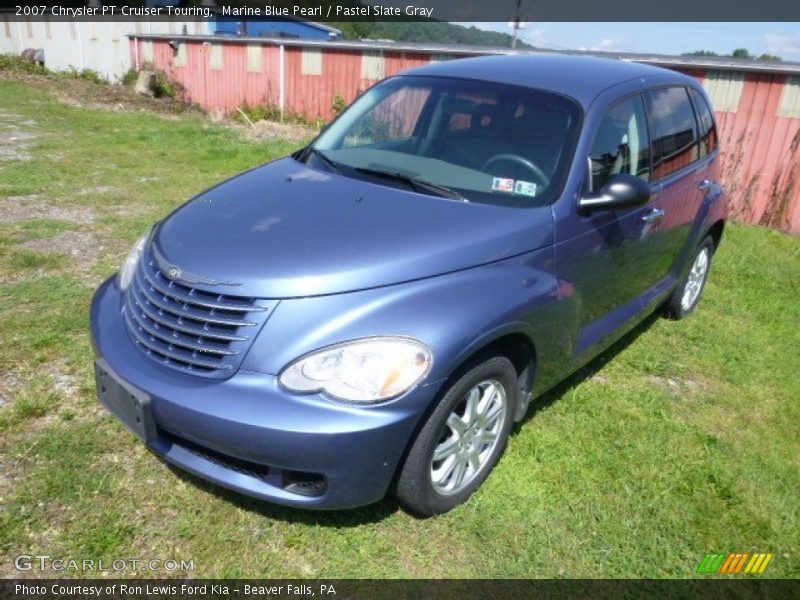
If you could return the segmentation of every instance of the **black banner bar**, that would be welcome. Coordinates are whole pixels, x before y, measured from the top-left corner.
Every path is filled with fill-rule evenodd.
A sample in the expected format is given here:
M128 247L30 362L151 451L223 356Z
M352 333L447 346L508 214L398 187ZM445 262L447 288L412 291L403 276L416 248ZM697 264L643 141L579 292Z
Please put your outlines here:
M196 600L215 599L248 600L282 599L301 600L312 599L363 600L399 599L418 600L459 598L474 600L520 600L524 598L617 599L639 598L702 599L770 599L781 600L800 597L800 580L766 580L743 577L738 578L682 580L343 580L336 579L264 580L198 580L176 579L145 580L99 579L39 579L3 580L0 584L0 598L11 600L148 600L175 598Z
M222 0L127 0L94 0L83 2L19 2L4 0L0 4L0 10L7 19L109 20L166 19L200 20L216 18L235 18L260 19L291 18L322 22L363 21L412 21L425 20L459 22L509 22L517 20L535 22L562 21L629 22L680 21L688 22L753 21L800 21L800 3L796 0L617 0L609 3L592 0L458 0Z

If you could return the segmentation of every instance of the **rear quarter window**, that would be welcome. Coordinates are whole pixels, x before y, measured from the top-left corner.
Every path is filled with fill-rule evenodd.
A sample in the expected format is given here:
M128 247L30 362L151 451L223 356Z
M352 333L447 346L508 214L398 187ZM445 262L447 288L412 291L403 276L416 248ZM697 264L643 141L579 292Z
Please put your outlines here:
M704 96L696 89L690 87L690 95L696 111L699 125L699 155L701 158L713 152L718 147L718 142L714 119L712 111Z

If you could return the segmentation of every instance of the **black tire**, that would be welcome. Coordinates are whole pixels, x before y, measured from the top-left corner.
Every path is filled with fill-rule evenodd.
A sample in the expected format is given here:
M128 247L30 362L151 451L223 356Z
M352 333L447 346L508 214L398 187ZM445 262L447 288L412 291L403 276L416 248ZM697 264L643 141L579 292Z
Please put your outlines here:
M706 236L696 250L691 259L690 267L684 277L664 304L664 313L666 317L675 320L679 320L684 318L693 312L702 296L711 269L715 248L715 244L712 236ZM690 280L695 262L702 252L707 252L707 265L701 281L699 289L690 304L686 305L683 301L687 288L690 284Z
M446 512L466 501L483 482L494 467L505 449L509 433L512 427L519 386L516 370L506 357L496 356L477 363L473 363L461 370L417 435L399 473L394 494L404 508L414 514L425 517ZM496 422L496 441L490 451L488 446L480 467L474 470L472 478L462 489L446 495L436 490L431 472L434 451L449 431L448 419L452 413L465 407L468 392L480 385L490 386L499 383L505 393L505 415L502 422Z

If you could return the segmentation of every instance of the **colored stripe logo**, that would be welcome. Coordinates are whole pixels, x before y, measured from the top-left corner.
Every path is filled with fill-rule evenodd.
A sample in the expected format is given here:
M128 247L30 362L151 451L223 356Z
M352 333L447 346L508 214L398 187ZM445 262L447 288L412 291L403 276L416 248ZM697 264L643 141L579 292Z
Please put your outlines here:
M764 572L772 558L774 554L768 553L751 553L744 552L740 553L716 554L706 554L696 570L697 573L708 574L716 573L725 574L760 574Z

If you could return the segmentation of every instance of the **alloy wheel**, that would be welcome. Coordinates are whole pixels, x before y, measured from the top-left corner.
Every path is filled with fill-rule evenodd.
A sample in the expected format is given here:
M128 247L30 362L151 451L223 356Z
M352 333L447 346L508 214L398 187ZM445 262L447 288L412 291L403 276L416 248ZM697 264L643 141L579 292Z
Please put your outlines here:
M710 254L708 247L703 247L696 257L687 277L681 302L681 307L685 312L693 306L700 294L708 271Z
M508 402L505 387L496 379L487 379L472 387L448 417L441 436L434 450L430 469L431 481L436 492L442 495L454 495L465 489L477 476L489 461L500 439L500 435L508 415Z

